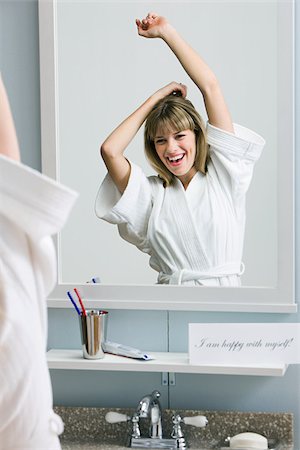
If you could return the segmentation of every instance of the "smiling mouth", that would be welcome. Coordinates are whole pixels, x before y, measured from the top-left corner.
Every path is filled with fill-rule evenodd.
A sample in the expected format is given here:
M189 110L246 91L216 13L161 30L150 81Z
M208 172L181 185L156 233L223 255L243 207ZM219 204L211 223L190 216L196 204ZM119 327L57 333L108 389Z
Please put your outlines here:
M183 159L185 155L186 154L180 154L182 155L178 155L173 157L169 157L167 156L166 158L171 165L176 165L180 163Z

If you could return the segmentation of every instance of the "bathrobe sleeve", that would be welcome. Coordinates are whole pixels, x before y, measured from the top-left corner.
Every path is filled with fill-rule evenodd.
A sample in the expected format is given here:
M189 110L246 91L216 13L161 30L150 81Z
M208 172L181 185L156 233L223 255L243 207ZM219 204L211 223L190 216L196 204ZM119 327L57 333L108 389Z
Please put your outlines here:
M156 184L157 177L146 177L141 168L130 161L131 169L130 177L126 189L122 195L115 185L109 174L106 175L100 187L96 197L95 208L95 212L98 217L110 223L118 225L119 233L123 239L135 245L141 250L148 253L149 251L147 235L149 218L152 210L153 202L153 189Z
M53 289L56 279L56 264L48 264L49 258L43 258L42 253L52 252L52 241L49 237L59 231L64 225L76 199L77 195L74 191L58 183L52 179L29 167L21 163L16 162L4 156L0 156L1 160L0 195L1 213L25 234L30 241L35 243L35 250L40 252L40 267L46 295Z
M217 179L221 183L225 193L233 199L238 201L246 194L252 178L254 165L259 158L265 144L265 140L261 136L249 129L234 123L234 133L227 132L208 123L207 126L207 140L210 147L210 156L211 160L208 166L208 173Z
M53 287L56 280L56 258L54 246L50 236L59 231L65 223L77 196L74 192L32 169L22 164L0 155L0 287L0 425L0 450L28 448L35 450L47 449L56 450L61 448L57 434L61 434L63 426L60 418L54 414L52 406L52 390L46 358L47 319L46 296Z

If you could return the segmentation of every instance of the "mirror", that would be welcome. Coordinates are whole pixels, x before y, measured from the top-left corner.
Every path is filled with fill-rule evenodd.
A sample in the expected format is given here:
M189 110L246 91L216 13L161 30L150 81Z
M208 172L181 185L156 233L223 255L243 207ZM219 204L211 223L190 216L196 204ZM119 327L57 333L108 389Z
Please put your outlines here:
M224 1L162 2L56 1L39 2L41 81L42 140L43 171L78 191L80 197L67 225L57 240L59 272L59 282L50 302L63 301L69 285L82 285L86 297L107 307L125 307L147 309L186 309L272 311L294 311L293 215L293 6L291 2L268 1L263 3L246 1L232 2ZM201 96L172 53L160 40L146 39L137 36L134 19L141 18L150 10L158 11L168 19L209 64L218 77L234 121L255 131L264 137L267 143L254 171L254 175L247 197L247 218L243 258L246 268L241 288L179 287L154 285L158 274L149 267L148 257L120 238L116 227L96 218L94 211L95 196L106 171L99 153L99 145L111 131L155 90L174 79L188 85L188 97L206 120ZM142 128L125 154L149 175L154 173L144 158ZM85 285L92 277L101 277L101 285Z

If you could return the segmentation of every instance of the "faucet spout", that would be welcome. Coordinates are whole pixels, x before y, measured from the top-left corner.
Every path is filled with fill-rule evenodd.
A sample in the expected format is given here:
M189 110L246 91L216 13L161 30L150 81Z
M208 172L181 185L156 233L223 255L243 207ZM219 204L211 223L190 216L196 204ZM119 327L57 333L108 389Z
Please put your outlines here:
M162 439L162 421L161 406L159 401L160 393L156 390L151 393L145 396L141 399L138 405L136 413L140 418L148 418L150 421L149 434L150 438L157 438Z

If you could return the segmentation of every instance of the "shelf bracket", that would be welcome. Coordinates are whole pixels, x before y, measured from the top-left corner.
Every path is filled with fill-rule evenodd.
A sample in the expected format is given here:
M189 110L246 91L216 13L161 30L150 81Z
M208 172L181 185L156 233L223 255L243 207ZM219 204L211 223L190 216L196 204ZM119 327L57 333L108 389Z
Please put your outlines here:
M171 372L169 374L169 386L175 386L176 384L175 373Z
M171 372L162 372L162 385L165 386L175 386L176 383L175 378L175 373Z

